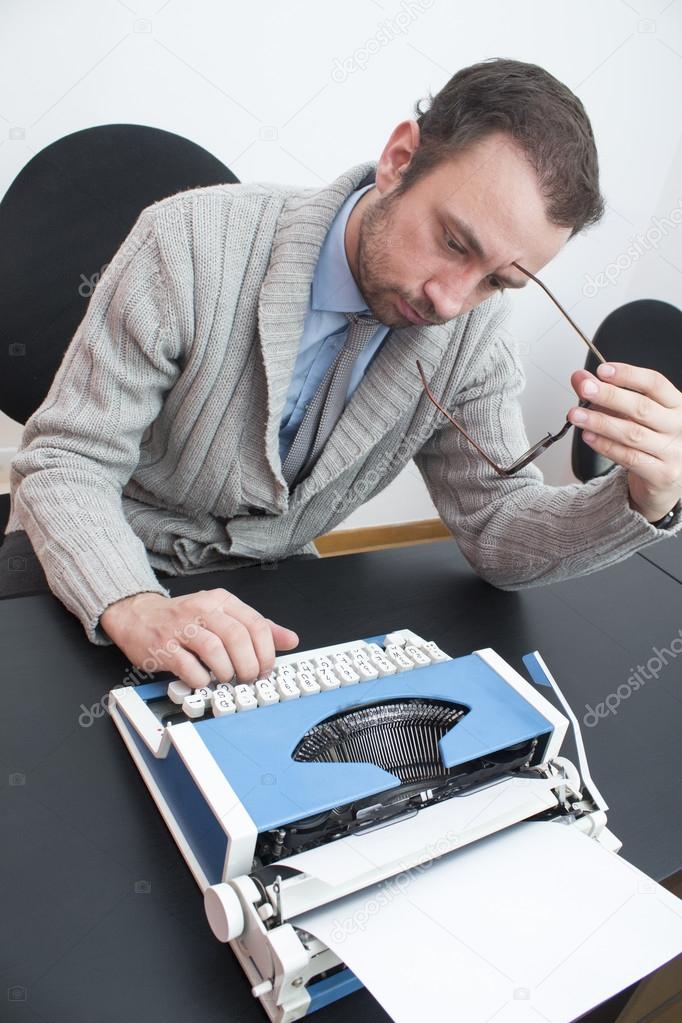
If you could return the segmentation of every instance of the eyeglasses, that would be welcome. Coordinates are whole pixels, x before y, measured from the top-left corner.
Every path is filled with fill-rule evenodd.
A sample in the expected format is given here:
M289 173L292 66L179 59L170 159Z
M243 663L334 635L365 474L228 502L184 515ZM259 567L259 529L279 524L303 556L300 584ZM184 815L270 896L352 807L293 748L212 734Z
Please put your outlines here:
M493 470L499 475L505 477L512 476L537 458L552 445L564 437L573 425L568 419L561 429L555 434L548 434L523 454L507 468L497 465L482 449L478 444L450 414L435 397L429 387L421 362L417 360L417 366L425 392L430 400L463 436ZM594 344L580 329L546 286L536 276L516 262L511 264L540 286L568 321L601 364L606 361ZM579 402L579 407L590 407L590 402L584 399Z

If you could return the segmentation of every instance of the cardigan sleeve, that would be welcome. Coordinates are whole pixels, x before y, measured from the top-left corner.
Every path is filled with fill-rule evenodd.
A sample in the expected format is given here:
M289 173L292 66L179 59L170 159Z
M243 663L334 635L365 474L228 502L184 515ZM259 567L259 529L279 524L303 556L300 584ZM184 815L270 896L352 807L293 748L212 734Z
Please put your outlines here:
M91 643L106 645L112 642L98 623L102 613L112 602L144 590L170 595L155 577L142 543L129 526L122 511L121 493L139 461L141 435L157 416L164 397L179 375L180 340L174 322L154 226L154 214L150 208L144 210L98 282L84 317L68 347L45 400L27 422L19 449L12 462L10 477L12 512L9 528L25 528L43 568L51 590L81 622Z

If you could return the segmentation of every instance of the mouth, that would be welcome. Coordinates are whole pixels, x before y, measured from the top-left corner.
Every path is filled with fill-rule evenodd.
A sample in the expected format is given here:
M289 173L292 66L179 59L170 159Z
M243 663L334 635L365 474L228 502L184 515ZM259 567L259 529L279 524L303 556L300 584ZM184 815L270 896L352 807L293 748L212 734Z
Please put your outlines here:
M398 295L399 308L402 315L415 325L431 325L431 321L424 318L414 310L412 306L407 303Z

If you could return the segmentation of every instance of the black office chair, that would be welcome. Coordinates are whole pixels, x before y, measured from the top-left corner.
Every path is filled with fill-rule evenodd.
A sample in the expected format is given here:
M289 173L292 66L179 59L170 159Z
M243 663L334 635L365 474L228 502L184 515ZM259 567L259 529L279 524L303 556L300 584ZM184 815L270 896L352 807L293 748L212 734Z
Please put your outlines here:
M237 177L211 153L179 135L143 125L114 124L92 127L69 135L43 149L22 169L0 203L0 410L23 425L44 399L66 349L84 315L90 297L105 264L109 262L146 206L167 196L191 188L238 181ZM0 495L0 538L4 535L10 508L9 495Z
M643 299L630 302L611 312L602 323L593 338L595 345L605 358L658 370L682 391L682 311L671 304L659 300ZM590 448L582 439L582 431L577 429L573 432L572 453L572 469L577 478L583 482L605 474L614 467L614 463ZM595 374L598 361L590 351L584 367Z

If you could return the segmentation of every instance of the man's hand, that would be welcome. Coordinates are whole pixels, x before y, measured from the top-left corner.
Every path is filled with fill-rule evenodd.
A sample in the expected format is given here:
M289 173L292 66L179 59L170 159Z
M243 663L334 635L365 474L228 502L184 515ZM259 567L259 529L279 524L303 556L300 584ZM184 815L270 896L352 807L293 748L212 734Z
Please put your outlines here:
M209 670L222 682L229 682L236 676L241 682L251 682L270 673L274 667L275 651L292 649L298 645L299 639L295 632L274 623L224 589L213 589L173 598L151 592L135 594L110 605L101 616L100 623L107 634L126 655L133 666L140 667L146 672L170 671L193 688L209 685Z
M575 371L570 380L579 397L587 399L595 408L572 408L568 417L571 422L583 429L583 438L588 445L607 458L629 470L628 479L631 506L652 523L661 519L673 508L682 495L682 393L663 375L653 370L616 362L598 365L597 377L585 370Z

